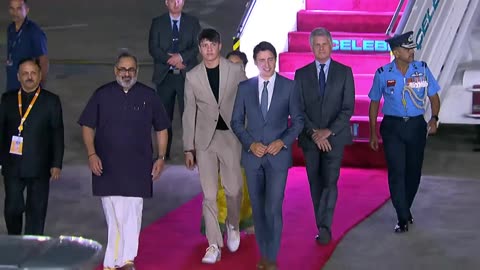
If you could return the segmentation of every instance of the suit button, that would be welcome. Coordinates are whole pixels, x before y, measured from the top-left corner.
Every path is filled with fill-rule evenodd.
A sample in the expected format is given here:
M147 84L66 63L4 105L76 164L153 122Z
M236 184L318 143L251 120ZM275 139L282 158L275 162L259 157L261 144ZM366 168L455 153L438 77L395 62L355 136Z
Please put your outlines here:
M213 120L216 122L217 122L217 120Z

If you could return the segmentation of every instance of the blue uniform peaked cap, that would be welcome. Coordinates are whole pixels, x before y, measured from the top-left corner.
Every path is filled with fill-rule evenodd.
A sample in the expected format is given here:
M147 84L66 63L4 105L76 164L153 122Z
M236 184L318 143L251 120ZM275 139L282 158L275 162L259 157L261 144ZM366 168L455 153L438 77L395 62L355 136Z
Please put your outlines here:
M416 48L416 44L413 38L413 31L410 31L400 35L396 35L384 41L388 42L392 50L397 47L401 47L407 49L409 49Z

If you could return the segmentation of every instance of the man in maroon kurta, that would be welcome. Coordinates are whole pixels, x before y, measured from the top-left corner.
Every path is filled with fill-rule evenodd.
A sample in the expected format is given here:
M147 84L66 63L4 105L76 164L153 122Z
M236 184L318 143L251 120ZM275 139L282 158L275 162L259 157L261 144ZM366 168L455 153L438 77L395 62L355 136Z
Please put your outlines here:
M137 254L143 204L143 198L152 197L152 180L158 177L163 168L166 148L168 138L167 129L170 123L160 99L150 87L136 81L138 68L136 58L128 53L122 53L118 58L115 68L116 81L107 84L97 89L89 101L78 122L82 127L83 139L87 150L90 168L93 174L92 186L94 196L102 196L102 202L108 226L108 241L104 263L104 269L109 269L133 267L133 261ZM153 155L151 135L152 126L155 131L158 147L158 157L152 162Z

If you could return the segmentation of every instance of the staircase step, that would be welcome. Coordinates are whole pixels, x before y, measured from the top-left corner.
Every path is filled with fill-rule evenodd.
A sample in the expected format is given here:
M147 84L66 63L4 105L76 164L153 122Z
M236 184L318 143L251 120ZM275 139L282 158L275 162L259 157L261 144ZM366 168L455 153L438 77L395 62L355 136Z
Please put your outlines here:
M342 167L381 168L386 168L386 164L384 151L383 144L379 142L379 147L378 151L373 151L370 147L368 140L354 140L352 144L345 146L343 158L342 163ZM293 144L292 148L293 166L305 166L305 160L302 149L298 146L298 140Z
M343 159L342 164L343 167L372 168L387 168L383 146L380 142L378 151L374 151L370 148L369 141L356 141L354 140L353 144L345 146Z
M355 90L356 95L368 95L372 85L374 75L372 74L354 74ZM294 78L294 72L280 72L280 74L288 78L293 80Z
M364 141L365 140L369 140L370 134L369 121L369 117L367 116L360 116L354 115L350 120L350 129L351 129L354 140ZM377 131L377 135L380 137L379 129L380 125L380 123L384 117L380 116L378 117L377 118L377 126L376 124Z
M306 0L306 10L345 10L368 11L395 11L400 1L389 1L367 0L361 0L363 1L355 0L337 0L333 1L319 0Z
M388 43L384 40L388 37L384 34L372 33L354 33L336 32L332 32L333 46L333 51L356 53L362 53L367 52L371 53L376 52L383 52L381 53L389 52L389 48ZM310 32L290 32L288 35L289 52L310 52L311 50L309 38Z
M331 58L339 62L351 67L354 74L374 74L377 69L381 66L386 64L386 63L390 62L390 55L386 53L384 54L374 53L376 54L360 54L352 56L351 54L333 53ZM314 61L314 55L311 53L285 52L279 54L279 70L283 72L293 72L302 67Z
M370 98L366 95L357 95L356 94L355 99L354 116L368 116L369 114ZM383 98L380 103L379 112L378 111L379 116L383 116L382 110L383 106Z
M342 167L367 168L386 168L386 164L384 151L383 144L379 144L379 151L373 151L370 147L368 141L354 141L353 144L345 146L343 158L342 163ZM293 160L293 166L305 166L305 161L302 149L298 145L296 141L293 146L292 152Z
M355 11L304 10L302 10L297 13L297 31L306 32L311 32L314 28L322 26L332 32L348 32L371 33L384 33L388 27L395 12L377 12Z

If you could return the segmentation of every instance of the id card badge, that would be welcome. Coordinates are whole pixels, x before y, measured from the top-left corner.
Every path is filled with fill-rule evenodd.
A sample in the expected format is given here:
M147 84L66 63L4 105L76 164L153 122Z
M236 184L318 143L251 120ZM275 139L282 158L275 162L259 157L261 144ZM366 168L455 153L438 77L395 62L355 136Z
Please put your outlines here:
M22 155L23 145L23 137L17 136L12 136L12 139L10 149L10 153L13 154L18 155Z

